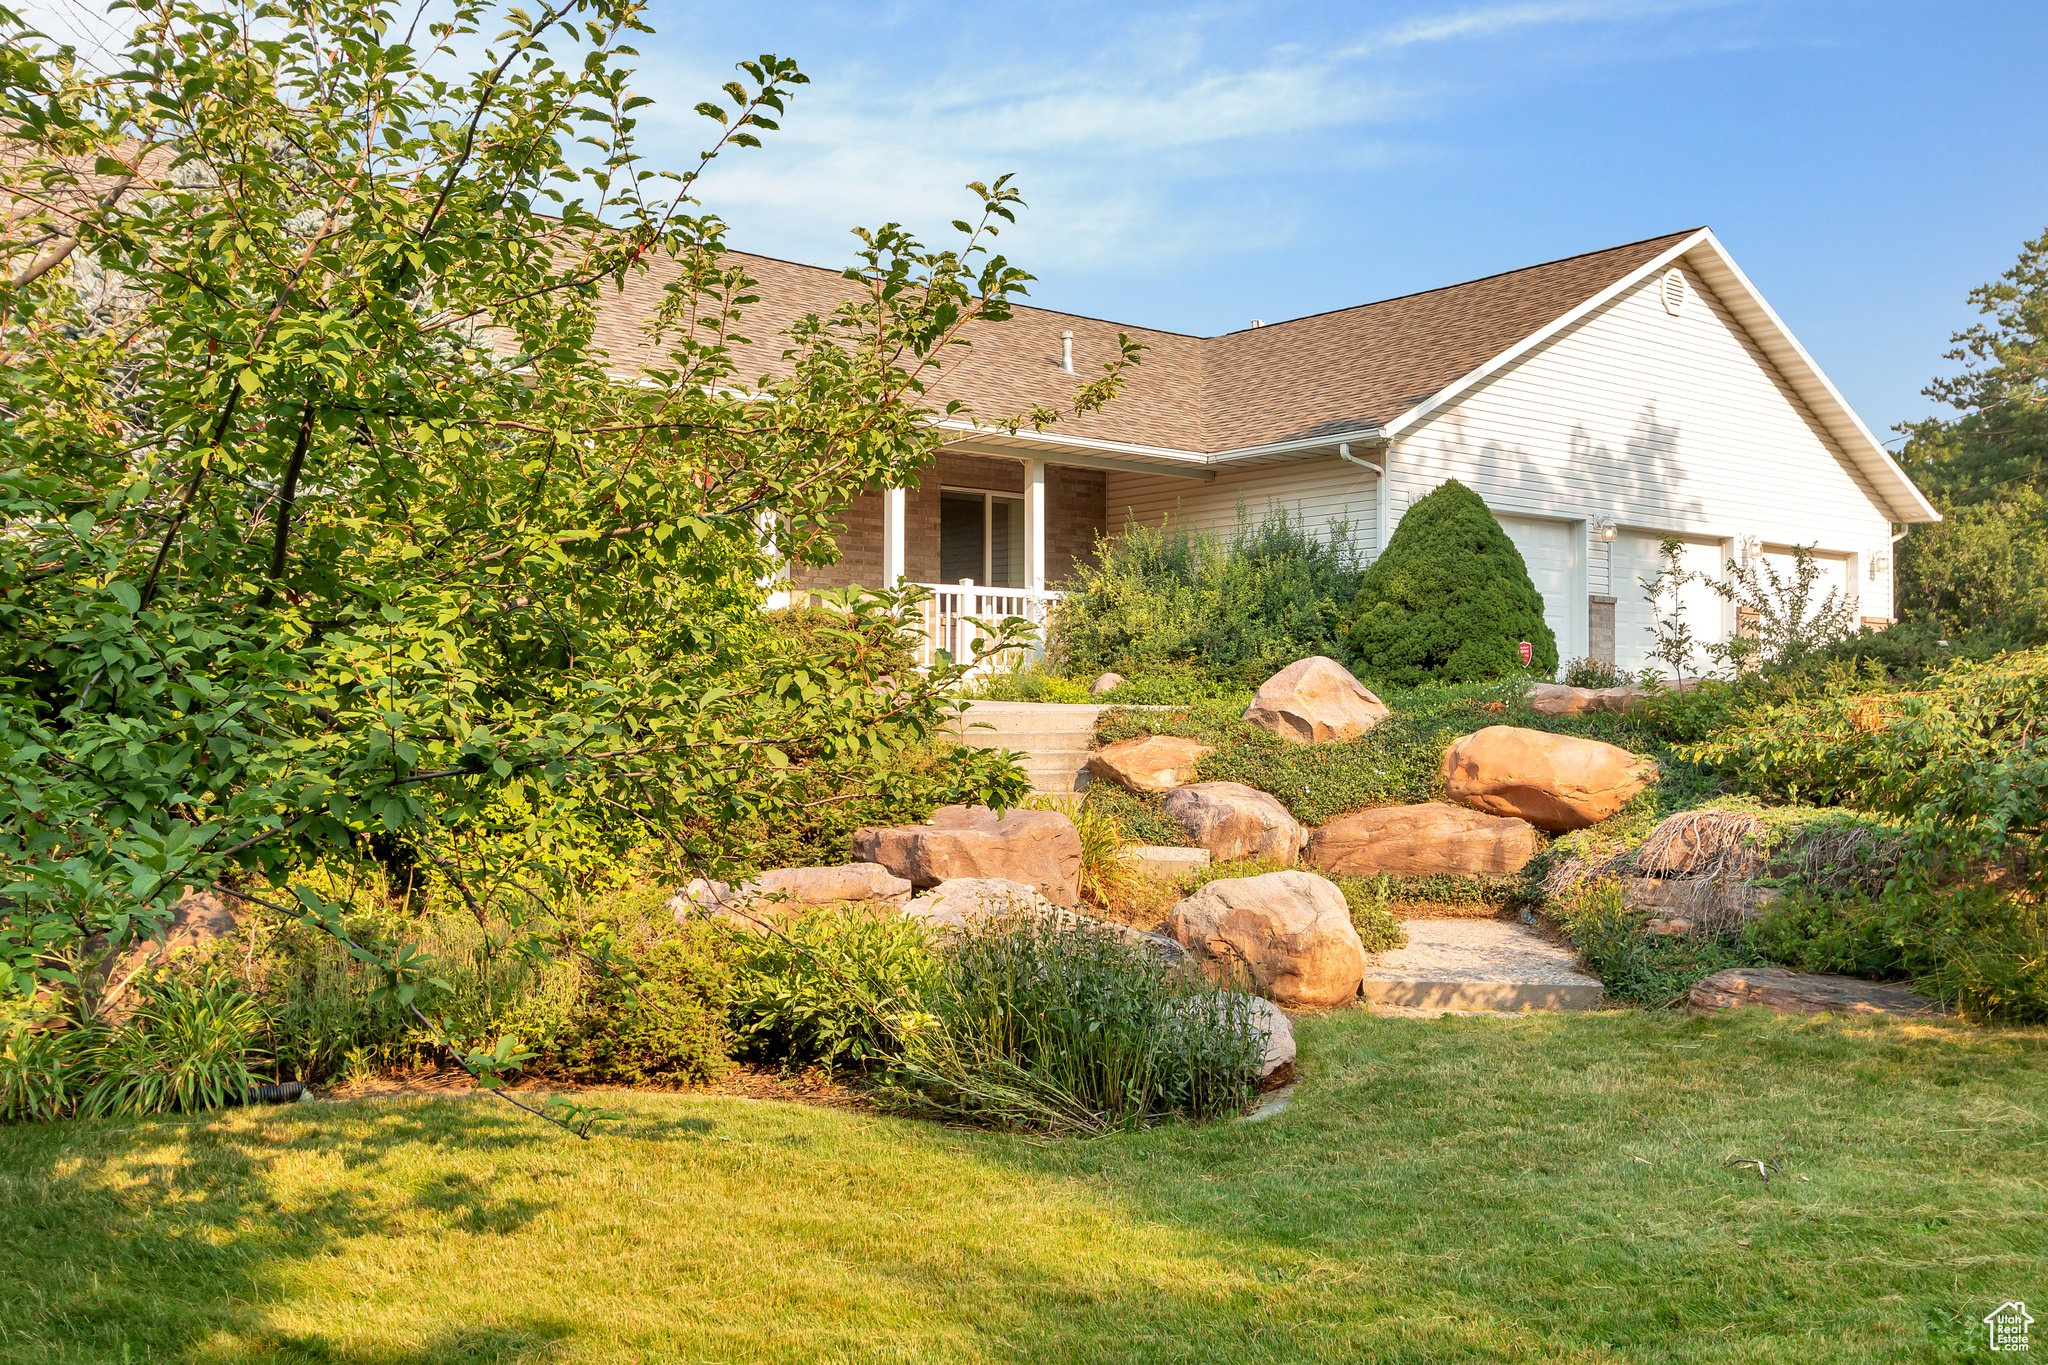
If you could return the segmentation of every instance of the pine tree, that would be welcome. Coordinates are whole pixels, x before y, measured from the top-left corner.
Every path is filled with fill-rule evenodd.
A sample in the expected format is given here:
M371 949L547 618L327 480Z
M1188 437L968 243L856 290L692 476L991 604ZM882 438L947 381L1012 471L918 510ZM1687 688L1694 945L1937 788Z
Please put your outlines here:
M1411 506L1380 556L1365 573L1353 611L1349 640L1360 675L1391 685L1414 685L1430 681L1474 681L1503 677L1522 670L1518 643L1528 640L1535 651L1530 667L1541 676L1553 676L1559 663L1555 638L1543 618L1543 603L1513 542L1478 496L1453 479Z

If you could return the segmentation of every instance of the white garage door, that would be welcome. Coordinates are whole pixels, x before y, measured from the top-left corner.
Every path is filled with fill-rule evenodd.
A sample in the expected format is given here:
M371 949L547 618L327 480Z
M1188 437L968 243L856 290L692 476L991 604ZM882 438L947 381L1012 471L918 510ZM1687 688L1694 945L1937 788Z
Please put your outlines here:
M1853 620L1854 604L1851 592L1850 560L1845 556L1816 551L1813 556L1819 573L1807 604L1809 618L1825 604L1832 592L1838 602L1849 604ZM1789 592L1797 582L1796 558L1790 547L1765 546L1764 559L1776 573L1784 589ZM1769 574L1760 574L1759 579L1767 591L1770 581Z
M1661 534L1629 531L1621 533L1611 545L1610 591L1616 599L1616 664L1629 673L1652 667L1667 675L1671 666L1654 658L1656 614L1648 597L1648 584L1655 582L1661 568ZM1730 606L1708 583L1695 580L1663 604L1667 614L1675 614L1689 627L1696 647L1688 674L1713 671L1704 646L1726 639ZM1717 583L1725 578L1726 546L1719 541L1685 539L1681 543L1681 566L1687 571Z
M1545 619L1556 639L1560 666L1586 653L1586 602L1583 584L1584 535L1578 523L1500 514L1498 520L1521 554L1533 584L1543 598Z

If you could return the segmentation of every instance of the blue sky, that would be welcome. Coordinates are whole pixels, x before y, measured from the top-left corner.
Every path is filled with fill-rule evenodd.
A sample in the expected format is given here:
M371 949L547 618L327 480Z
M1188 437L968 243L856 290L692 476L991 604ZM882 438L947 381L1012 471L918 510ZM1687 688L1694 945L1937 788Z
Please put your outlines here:
M1032 210L1008 242L1044 306L1205 334L1421 289L1701 223L1709 223L1874 428L1933 410L1918 390L1940 370L1948 333L1971 320L1966 291L2009 266L2022 239L2048 228L2048 4L2038 0L1526 0L1493 4L799 3L655 0L641 86L660 101L647 134L679 161L703 141L688 109L738 57L770 50L797 58L812 79L767 147L717 168L705 194L745 249L835 265L847 257L849 224L895 218L935 233L966 204L963 182L1015 170Z

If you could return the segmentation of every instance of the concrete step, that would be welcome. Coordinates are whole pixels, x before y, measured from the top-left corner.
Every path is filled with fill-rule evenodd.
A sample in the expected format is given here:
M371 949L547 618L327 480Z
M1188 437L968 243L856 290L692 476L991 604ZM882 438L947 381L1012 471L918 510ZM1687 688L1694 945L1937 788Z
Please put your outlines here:
M1580 969L1575 954L1520 925L1495 919L1417 919L1404 921L1409 941L1403 948L1369 957L1362 993L1367 1003L1398 1008L1489 1011L1586 1010L1599 1008L1605 1002L1602 983Z
M980 731L969 731L959 737L962 744L968 747L993 748L1006 748L1029 752L1065 753L1072 752L1093 752L1093 732L1059 732L1044 734Z
M1020 763L1036 794L1071 795L1085 789L1087 780L1083 770L1094 750L1095 722L1101 706L1079 704L1004 702L972 702L956 726L955 733L961 743L971 747L1012 750L1023 756Z
M1094 705L1044 703L972 702L964 709L963 722L969 732L1031 734L1068 732L1093 734L1097 718L1103 707Z

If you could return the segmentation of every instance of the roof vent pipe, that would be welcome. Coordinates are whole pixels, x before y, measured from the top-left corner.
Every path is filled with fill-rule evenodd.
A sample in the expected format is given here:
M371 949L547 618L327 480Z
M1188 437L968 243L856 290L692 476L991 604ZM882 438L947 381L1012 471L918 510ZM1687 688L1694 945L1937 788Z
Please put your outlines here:
M1061 334L1062 352L1061 367L1063 371L1070 374L1074 373L1073 342L1074 333L1070 330L1063 330Z

